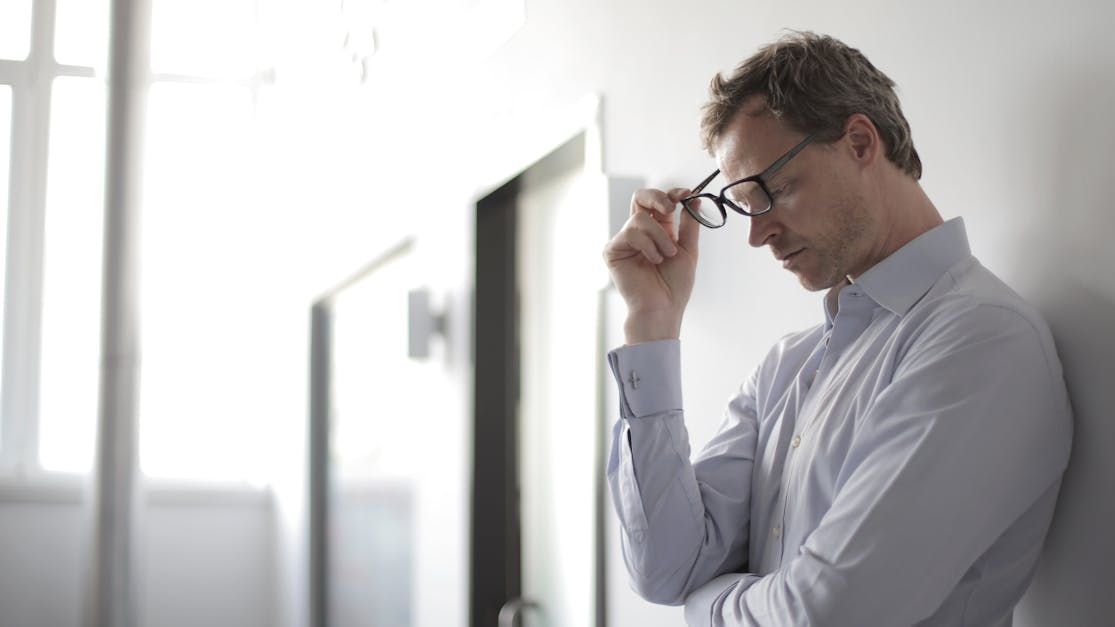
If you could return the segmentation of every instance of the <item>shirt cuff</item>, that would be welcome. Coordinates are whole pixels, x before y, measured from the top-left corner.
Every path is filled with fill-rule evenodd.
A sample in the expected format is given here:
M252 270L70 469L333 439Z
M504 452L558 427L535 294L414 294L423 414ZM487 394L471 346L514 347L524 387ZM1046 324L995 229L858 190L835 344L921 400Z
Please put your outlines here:
M686 624L690 627L705 627L712 624L712 610L718 600L741 581L744 575L737 573L728 573L715 578L694 591L686 598L684 612Z
M619 347L608 354L609 363L620 390L621 401L627 410L630 417L644 417L669 411L682 409L680 370L680 340L661 340Z

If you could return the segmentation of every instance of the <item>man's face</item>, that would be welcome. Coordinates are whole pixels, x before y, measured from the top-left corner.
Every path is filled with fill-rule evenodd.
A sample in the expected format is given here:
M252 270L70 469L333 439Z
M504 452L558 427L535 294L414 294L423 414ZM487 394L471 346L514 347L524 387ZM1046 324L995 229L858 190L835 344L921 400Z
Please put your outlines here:
M862 179L840 141L832 147L815 143L808 146L765 181L774 199L773 211L750 218L749 244L756 247L768 246L784 267L794 273L805 288L811 291L826 289L844 280L845 276L857 276L867 269L878 224L864 199ZM761 172L801 140L804 135L789 130L770 114L754 116L744 113L738 114L716 145L716 158L727 181L734 181Z

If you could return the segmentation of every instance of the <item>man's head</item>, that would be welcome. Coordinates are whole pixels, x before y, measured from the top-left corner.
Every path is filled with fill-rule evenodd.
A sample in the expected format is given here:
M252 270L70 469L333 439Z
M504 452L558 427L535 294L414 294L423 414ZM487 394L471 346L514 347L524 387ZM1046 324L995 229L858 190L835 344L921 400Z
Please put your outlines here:
M756 112L765 112L782 121L788 128L804 135L819 132L821 142L832 142L840 137L845 122L852 114L863 113L873 122L887 147L886 156L893 163L915 179L920 179L922 171L921 161L913 145L909 125L903 114L891 79L872 65L861 52L831 37L807 32L792 32L779 40L764 47L737 67L729 78L719 74L711 81L709 102L704 106L701 124L702 139L707 150L713 155L718 140L739 112L752 100L763 103Z
M702 136L706 147L717 159L724 177L732 181L759 173L805 137L815 133L816 139L765 182L775 198L772 212L751 218L751 245L766 246L796 274L807 289L824 289L864 271L892 252L894 231L902 229L905 216L895 214L894 196L900 196L921 177L921 164L891 81L856 50L828 36L794 32L764 48L742 63L730 77L714 77L702 121Z

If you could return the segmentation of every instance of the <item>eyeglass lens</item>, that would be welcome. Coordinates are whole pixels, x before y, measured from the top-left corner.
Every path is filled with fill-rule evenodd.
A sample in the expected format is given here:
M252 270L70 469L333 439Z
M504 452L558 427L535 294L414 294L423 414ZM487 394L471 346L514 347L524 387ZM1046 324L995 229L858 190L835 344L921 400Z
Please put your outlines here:
M701 223L708 227L717 228L723 225L725 221L724 215L718 207L710 195L702 195L705 197L699 197L693 198L685 202L685 206L689 213Z
M724 197L730 203L725 209L730 208L746 215L756 215L768 211L771 207L772 201L761 185L753 181L746 181L734 185L724 190ZM718 228L725 223L726 213L720 206L719 200L715 195L706 193L690 200L685 203L686 209L700 222L711 228Z
M745 181L731 186L723 191L725 198L746 214L753 215L764 213L771 208L772 200L762 186L757 181Z

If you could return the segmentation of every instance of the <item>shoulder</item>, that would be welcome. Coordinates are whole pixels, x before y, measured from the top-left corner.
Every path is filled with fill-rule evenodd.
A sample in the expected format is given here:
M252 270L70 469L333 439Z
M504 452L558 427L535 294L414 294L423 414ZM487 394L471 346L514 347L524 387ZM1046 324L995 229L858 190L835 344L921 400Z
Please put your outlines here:
M1028 356L1045 361L1051 373L1060 374L1060 366L1049 327L1038 311L1001 280L978 262L973 256L949 270L904 317L900 325L899 334L907 357L927 352L942 353L975 345L991 350L1008 345Z

